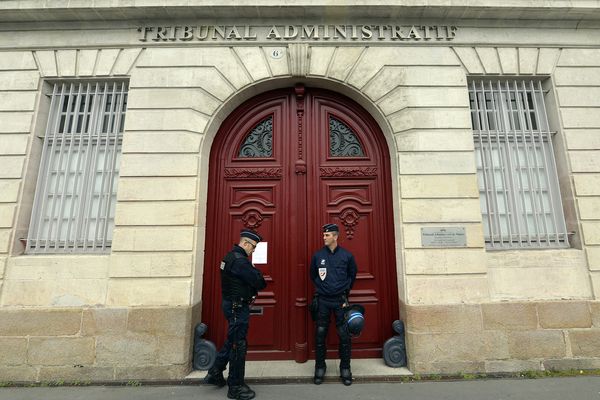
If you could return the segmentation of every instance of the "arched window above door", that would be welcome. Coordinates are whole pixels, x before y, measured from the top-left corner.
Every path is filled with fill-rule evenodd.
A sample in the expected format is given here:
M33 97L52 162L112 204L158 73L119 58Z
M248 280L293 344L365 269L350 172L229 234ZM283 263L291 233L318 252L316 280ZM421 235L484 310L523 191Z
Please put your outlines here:
M329 152L331 157L364 157L365 153L356 135L351 128L339 120L329 115L329 124L330 146Z
M239 151L238 157L243 158L257 158L272 157L273 153L272 145L273 137L273 117L269 116L257 124L246 137Z

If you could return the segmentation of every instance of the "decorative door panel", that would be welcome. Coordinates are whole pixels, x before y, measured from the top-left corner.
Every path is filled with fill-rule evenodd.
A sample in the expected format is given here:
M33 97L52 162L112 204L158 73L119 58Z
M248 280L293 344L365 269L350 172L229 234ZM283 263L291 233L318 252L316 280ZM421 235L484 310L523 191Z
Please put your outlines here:
M249 359L294 359L301 362L314 355L314 325L308 316L307 304L314 293L308 270L311 255L323 245L321 227L325 222L336 222L340 227L340 245L349 249L355 256L360 271L349 299L366 307L366 329L360 338L354 340L353 357L380 357L383 342L392 335L391 324L398 315L390 177L386 143L377 125L364 110L348 99L334 93L297 86L264 94L247 102L232 113L222 125L211 150L202 319L209 327L207 337L221 346L227 328L220 307L220 280L217 267L222 257L237 240L241 227L256 229L268 244L268 264L258 265L269 284L253 304L249 335ZM336 357L337 341L332 327L330 338L332 357Z
M266 182L260 185L252 182L231 180L227 183L231 189L231 195L229 203L229 220L234 223L230 231L238 233L242 228L249 228L257 230L266 238L273 238L276 231L273 224L277 221L276 212L276 207L279 182ZM276 339L279 338L276 321L280 316L281 309L277 305L277 299L275 295L279 288L281 280L273 269L273 264L259 265L268 284L267 289L261 292L254 303L252 308L253 322L261 329L255 329L249 333L249 340L255 347L269 349L277 346ZM222 329L226 325L221 324ZM225 331L221 334L225 337Z

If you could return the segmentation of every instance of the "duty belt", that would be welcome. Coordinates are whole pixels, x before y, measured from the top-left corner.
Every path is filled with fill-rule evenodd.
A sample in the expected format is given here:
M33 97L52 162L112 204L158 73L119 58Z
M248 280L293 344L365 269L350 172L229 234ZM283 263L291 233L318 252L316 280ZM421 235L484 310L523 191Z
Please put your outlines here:
M252 302L253 299L247 299L240 297L225 297L224 299L232 302L241 304L248 305Z

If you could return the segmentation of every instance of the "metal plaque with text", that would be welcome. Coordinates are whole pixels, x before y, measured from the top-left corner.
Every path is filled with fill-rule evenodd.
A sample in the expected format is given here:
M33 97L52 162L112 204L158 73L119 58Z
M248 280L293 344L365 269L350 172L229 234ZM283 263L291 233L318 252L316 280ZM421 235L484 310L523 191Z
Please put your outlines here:
M464 227L423 227L421 230L421 242L423 247L466 247L466 235Z

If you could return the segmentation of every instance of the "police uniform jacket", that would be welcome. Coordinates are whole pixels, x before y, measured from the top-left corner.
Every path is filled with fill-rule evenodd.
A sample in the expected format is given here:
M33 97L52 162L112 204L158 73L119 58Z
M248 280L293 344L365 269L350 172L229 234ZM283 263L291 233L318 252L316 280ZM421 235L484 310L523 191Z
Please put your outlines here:
M338 245L333 252L326 246L316 252L312 258L310 268L310 277L316 288L317 293L324 296L334 296L347 294L354 284L357 272L357 267L353 255L348 251Z
M266 287L266 283L260 270L254 267L250 261L244 249L238 245L234 245L233 249L225 256L221 264L221 277L222 295L224 299L235 301L249 302L258 292Z

